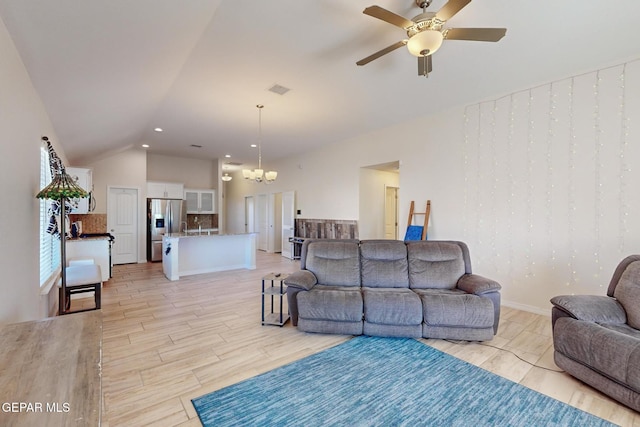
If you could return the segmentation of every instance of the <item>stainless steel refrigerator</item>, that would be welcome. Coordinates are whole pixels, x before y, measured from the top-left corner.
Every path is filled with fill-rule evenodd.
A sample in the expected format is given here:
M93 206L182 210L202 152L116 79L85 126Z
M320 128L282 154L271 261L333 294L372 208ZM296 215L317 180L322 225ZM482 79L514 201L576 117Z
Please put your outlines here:
M165 233L178 233L184 220L182 210L183 200L165 199L147 199L148 214L147 231L147 259L154 262L162 260L162 239Z

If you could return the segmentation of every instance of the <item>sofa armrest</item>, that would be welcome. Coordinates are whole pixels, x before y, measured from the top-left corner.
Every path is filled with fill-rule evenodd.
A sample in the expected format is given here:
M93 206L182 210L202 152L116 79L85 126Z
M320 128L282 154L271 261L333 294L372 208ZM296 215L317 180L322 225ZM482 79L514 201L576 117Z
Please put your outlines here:
M457 284L458 288L470 294L481 295L490 292L496 292L501 289L501 285L495 281L476 274L464 274L459 280Z
M605 296L587 295L564 295L551 298L551 303L560 310L577 319L596 323L623 324L627 321L626 314L621 305L613 298Z
M304 290L311 290L317 283L317 279L315 275L310 271L306 270L299 270L288 276L284 281L287 286Z

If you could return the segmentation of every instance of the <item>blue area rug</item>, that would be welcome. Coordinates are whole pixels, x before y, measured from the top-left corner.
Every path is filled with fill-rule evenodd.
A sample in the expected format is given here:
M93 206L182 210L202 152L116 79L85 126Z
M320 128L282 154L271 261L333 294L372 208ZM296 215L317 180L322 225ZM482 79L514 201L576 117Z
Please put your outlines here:
M609 426L613 424L465 362L411 339L380 338L361 336L334 347L234 385L192 400L201 421L205 427L220 426L478 426Z

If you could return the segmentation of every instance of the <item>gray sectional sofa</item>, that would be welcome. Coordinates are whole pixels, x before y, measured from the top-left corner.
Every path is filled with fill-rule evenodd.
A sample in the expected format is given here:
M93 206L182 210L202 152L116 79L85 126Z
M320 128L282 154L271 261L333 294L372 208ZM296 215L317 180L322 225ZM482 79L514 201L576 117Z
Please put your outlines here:
M500 285L496 282L472 273L468 248L463 242L451 241L339 240L305 240L301 252L301 270L286 278L288 304L293 325L306 332L380 336L437 338L476 341L490 340L497 331L500 312Z
M615 271L607 289L606 295L565 295L552 298L552 317L554 348L554 358L557 365L568 373L636 411L640 411L640 255L631 255L621 261Z

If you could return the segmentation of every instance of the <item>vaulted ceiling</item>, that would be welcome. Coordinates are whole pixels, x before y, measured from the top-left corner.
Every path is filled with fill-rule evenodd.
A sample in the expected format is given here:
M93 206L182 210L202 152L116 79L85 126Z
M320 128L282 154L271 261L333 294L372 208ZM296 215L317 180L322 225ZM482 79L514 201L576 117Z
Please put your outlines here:
M417 60L402 48L359 68L355 62L407 36L401 29L361 13L365 7L376 4L410 19L421 12L412 0L319 0L311 1L289 0L250 1L244 0L0 0L0 14L44 103L69 160L75 165L144 143L155 153L214 159L230 154L230 161L253 164L258 155L250 145L258 140L258 103L266 105L262 113L263 159L267 161L301 152L452 107L467 104L640 56L640 1L632 0L609 2L566 0L546 3L505 0L474 0L447 23L447 27L507 27L507 35L498 43L447 41L433 57L433 72L426 78L417 76ZM291 89L283 96L268 90L276 84ZM434 0L428 11L438 11L447 1Z

